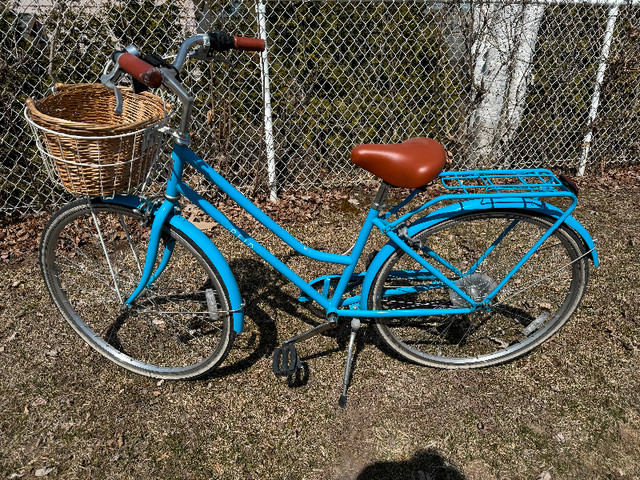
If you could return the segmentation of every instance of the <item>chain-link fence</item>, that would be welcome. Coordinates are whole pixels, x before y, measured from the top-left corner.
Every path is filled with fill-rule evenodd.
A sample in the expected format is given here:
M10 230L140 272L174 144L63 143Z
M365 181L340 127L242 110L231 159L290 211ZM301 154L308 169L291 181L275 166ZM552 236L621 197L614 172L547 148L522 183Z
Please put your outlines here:
M218 62L191 64L183 76L197 98L193 126L193 149L249 194L275 193L278 189L359 183L371 178L348 162L350 150L359 143L398 142L415 135L437 138L453 153L454 168L548 167L566 171L595 172L607 166L639 163L640 91L637 87L640 62L640 10L634 2L535 2L392 1L257 1L55 0L37 2L0 0L0 122L1 126L0 211L41 209L43 205L57 205L66 198L64 192L47 178L21 114L25 98L46 96L54 83L96 82L111 51L133 42L144 50L167 56L175 52L181 40L192 33L221 28L234 34L267 38L268 51L264 55L233 52Z

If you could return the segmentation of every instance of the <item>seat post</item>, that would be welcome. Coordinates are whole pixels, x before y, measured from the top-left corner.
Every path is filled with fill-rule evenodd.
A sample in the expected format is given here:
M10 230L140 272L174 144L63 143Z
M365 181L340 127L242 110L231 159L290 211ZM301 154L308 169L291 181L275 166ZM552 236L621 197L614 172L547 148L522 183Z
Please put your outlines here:
M372 201L371 208L379 212L384 205L384 202L388 193L389 186L386 182L382 182L382 183L378 190L376 195Z

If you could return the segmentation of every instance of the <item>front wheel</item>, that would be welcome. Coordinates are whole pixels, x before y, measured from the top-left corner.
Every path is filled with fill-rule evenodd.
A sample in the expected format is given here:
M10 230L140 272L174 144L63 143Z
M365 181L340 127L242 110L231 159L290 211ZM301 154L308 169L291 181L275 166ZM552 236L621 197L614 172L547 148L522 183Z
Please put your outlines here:
M471 368L492 366L510 361L529 352L558 332L578 306L584 293L588 277L588 263L582 242L571 229L562 225L542 244L500 291L486 310L473 313L422 317L400 317L377 320L376 327L382 339L394 352L415 363L440 368ZM460 215L425 229L413 237L423 243L418 253L439 269L463 291L478 302L486 297L556 220L550 217L533 214L527 211L491 210ZM468 304L463 298L434 277L398 247L387 259L376 274L368 298L368 308L372 310L454 308L467 308ZM447 269L433 259L439 257L450 263Z
M136 373L163 379L183 379L201 377L223 361L233 342L230 303L226 289L216 268L197 246L181 232L169 226L163 230L159 256L171 253L169 262L153 285L149 285L130 307L123 305L137 285L142 272L150 230L140 213L129 207L107 203L95 199L72 202L54 215L43 233L40 249L40 263L45 283L53 301L70 325L88 344L110 360Z

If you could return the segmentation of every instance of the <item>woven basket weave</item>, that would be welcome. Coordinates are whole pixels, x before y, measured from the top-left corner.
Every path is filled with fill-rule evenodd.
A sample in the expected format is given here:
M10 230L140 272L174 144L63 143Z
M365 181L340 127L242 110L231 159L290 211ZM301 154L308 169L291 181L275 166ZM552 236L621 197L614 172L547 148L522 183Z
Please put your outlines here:
M100 84L80 84L76 85L57 85L57 93L38 101L27 100L26 115L35 130L41 154L67 190L77 194L110 196L132 190L144 181L158 153L162 136L155 131L167 118L166 106L161 98L149 93L136 94L129 88L120 87L124 101L122 115L115 114L115 96L113 91Z

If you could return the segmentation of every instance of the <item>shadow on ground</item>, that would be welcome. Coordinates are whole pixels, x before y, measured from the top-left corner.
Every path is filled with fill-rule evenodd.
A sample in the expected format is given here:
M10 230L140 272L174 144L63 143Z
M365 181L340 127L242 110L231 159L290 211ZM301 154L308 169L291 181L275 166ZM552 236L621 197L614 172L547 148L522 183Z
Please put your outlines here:
M466 480L462 472L445 460L443 456L433 449L419 450L412 458L407 461L387 461L374 463L364 468L356 478L362 480Z

